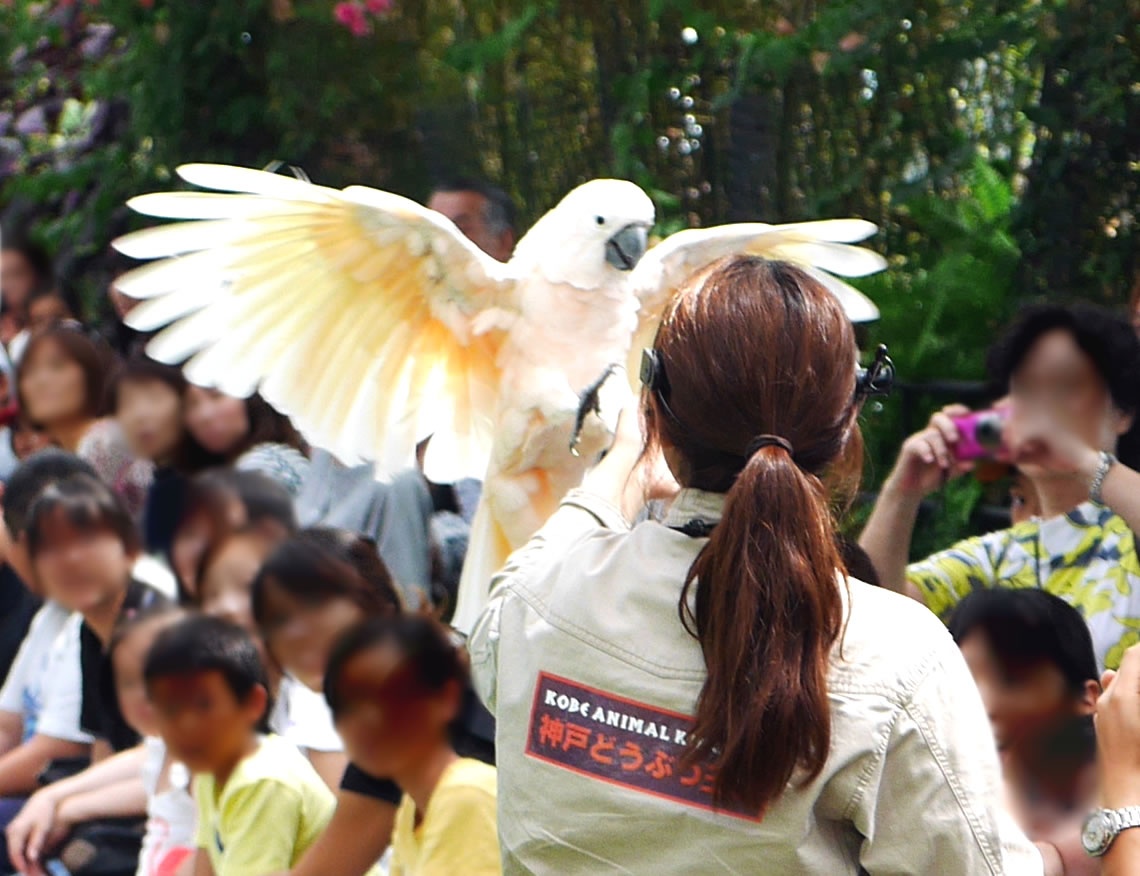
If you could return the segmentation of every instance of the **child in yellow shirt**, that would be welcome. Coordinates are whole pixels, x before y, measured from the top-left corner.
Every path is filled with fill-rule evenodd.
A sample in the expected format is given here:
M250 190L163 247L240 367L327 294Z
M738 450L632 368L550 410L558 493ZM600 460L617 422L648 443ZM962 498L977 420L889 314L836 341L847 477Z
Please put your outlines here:
M194 796L198 806L197 846L200 850L194 876L258 876L290 869L325 828L335 808L335 798L305 757L293 745L277 737L263 735L269 702L266 674L257 647L247 633L224 620L194 615L169 628L156 639L145 664L145 679L160 733L172 757L195 773Z
M450 742L450 728L459 716L467 673L465 660L442 626L427 617L398 617L370 619L346 634L330 654L325 680L325 693L350 760L370 775L388 777L405 791L397 812L392 841L391 876L496 876L501 873L496 814L496 770L480 761L458 757Z

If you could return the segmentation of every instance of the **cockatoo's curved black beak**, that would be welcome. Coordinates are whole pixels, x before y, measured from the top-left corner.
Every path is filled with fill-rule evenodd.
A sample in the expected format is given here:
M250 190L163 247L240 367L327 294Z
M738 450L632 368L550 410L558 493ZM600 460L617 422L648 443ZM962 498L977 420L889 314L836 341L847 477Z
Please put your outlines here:
M641 224L630 224L620 230L607 240L605 247L605 258L609 264L621 271L629 271L635 267L647 250L648 244L648 228Z

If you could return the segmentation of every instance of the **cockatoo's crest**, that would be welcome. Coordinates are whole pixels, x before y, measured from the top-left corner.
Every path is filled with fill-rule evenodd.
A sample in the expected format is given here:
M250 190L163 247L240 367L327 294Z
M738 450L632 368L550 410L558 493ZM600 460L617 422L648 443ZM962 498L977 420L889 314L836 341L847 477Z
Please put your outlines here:
M644 253L648 232L655 220L655 207L647 194L632 182L612 179L596 179L575 188L537 222L518 244L511 264L516 276L536 274L553 283L568 284L581 289L604 288L622 281Z

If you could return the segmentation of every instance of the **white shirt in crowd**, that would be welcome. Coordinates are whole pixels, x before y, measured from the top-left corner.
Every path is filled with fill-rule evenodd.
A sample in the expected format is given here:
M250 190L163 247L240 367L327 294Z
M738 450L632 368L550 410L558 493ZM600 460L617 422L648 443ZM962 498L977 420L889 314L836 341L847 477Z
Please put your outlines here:
M91 743L91 737L80 729L82 693L79 646L80 617L69 613L55 602L49 601L42 606L33 619L0 693L0 711L19 715L23 723L23 738L25 742L36 734L79 743Z
M174 876L184 861L193 854L196 846L197 807L189 789L191 777L186 767L180 763L172 763L169 768L169 780L167 786L160 790L162 774L166 759L166 748L161 739L148 737L144 740L145 758L142 769L142 778L147 796L147 823L140 853L137 876Z
M327 753L338 753L344 750L342 742L334 727L331 711L322 695L315 692L290 675L285 675L281 682L268 722L272 732L291 742L300 750Z
M497 720L499 826L505 874L586 872L823 874L902 873L959 876L1043 873L1043 859L1001 808L999 761L980 695L955 644L939 620L914 601L853 580L843 584L847 625L832 655L827 682L832 724L831 751L820 776L803 787L790 786L763 814L716 809L708 764L682 769L685 735L707 672L699 642L681 626L677 603L687 571L706 542L672 529L693 520L718 521L724 496L684 490L663 525L647 521L631 530L615 507L577 490L493 581L491 599L469 641L477 688Z

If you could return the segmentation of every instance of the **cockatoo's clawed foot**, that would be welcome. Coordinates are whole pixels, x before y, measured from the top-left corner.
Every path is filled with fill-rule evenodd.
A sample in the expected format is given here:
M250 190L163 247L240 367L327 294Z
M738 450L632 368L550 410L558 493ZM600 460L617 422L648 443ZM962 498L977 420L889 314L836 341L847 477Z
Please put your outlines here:
M610 364L603 372L600 377L586 388L580 395L580 400L570 444L570 451L577 457L582 434L588 415L592 413L598 416L606 430L611 435L616 431L617 421L631 394L626 377L625 368L618 364Z

